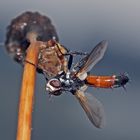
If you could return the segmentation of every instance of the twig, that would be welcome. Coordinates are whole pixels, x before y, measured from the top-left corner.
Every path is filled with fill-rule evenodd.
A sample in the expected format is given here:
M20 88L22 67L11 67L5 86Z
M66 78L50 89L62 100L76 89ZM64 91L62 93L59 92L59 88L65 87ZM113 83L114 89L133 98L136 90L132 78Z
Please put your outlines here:
M35 41L34 39L30 40L32 41L31 44L28 49L27 52L26 60L27 60L36 65L35 66L30 64L31 63L26 62L25 63L24 67L22 83L20 95L19 108L18 118L17 135L17 140L30 140L31 138L31 132L32 124L31 126L32 120L32 110L33 106L34 92L35 86L36 70L36 66L38 62L39 46L41 46L42 42Z

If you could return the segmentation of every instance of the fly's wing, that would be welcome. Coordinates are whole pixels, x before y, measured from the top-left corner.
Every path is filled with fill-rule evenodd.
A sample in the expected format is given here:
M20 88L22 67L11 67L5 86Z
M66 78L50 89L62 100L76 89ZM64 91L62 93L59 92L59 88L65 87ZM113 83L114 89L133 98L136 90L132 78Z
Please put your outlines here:
M80 76L81 77L86 73L90 71L98 62L102 59L107 48L108 42L104 40L105 41L102 41L98 44L97 44L93 50L91 52L88 57L87 57L85 62L77 73L77 78L78 76L81 80Z
M98 128L103 128L105 124L105 119L104 110L102 105L99 100L98 100L92 95L88 93L84 93L83 91L78 90L75 94L75 96L81 105L89 119L92 123L92 124Z

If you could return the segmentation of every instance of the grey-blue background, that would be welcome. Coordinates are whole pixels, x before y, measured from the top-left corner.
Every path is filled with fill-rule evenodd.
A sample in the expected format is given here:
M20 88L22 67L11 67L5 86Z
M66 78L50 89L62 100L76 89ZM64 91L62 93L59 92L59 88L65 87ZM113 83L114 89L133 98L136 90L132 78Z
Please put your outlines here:
M94 67L92 73L99 75L107 75L118 74L122 72L128 72L132 80L131 84L127 84L127 93L122 88L113 90L109 89L89 89L104 105L107 120L107 124L105 128L100 130L92 126L92 125L87 118L82 109L74 97L66 94L59 97L53 98L49 101L45 92L45 82L42 75L37 74L36 93L33 115L33 123L32 140L54 140L59 139L72 140L101 140L105 139L118 140L140 140L140 85L139 80L140 62L140 0L119 0L115 1L111 0L68 0L70 1L62 0L26 0L22 1L14 0L0 0L0 41L3 42L5 38L6 26L10 23L11 19L27 10L38 11L50 17L55 25L60 38L60 42L72 50L89 51L100 41L106 39L109 41L109 46L104 58L101 62ZM0 48L0 139L7 140L14 140L16 136L18 101L22 74L22 70L21 66L17 64L9 57L4 48Z

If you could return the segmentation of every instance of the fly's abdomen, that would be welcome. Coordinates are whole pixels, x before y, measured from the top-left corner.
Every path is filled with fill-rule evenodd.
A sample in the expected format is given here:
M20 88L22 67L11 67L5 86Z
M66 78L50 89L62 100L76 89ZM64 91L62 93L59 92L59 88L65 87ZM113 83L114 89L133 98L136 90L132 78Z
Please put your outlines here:
M96 76L90 75L88 76L87 76L86 80L87 84L88 84L95 87L104 88L109 88L113 87L113 86L115 82L115 76Z
M123 86L122 87L129 81L129 80L128 76L124 74L123 75L115 76L117 75L109 76L95 76L91 75L87 76L86 81L86 82L88 85L100 88L115 88Z

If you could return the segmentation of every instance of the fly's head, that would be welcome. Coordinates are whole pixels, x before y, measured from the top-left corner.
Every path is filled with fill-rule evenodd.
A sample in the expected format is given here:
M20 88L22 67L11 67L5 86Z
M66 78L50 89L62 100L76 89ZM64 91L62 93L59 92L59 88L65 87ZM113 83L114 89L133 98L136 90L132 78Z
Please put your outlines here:
M50 92L48 93L52 95L58 96L62 93L61 90L61 83L58 79L54 78L50 80L49 80L46 85L46 90Z
M79 89L85 84L84 81L82 81L79 79L73 76L75 75L73 73L68 71L67 73L64 72L56 77L51 79L47 81L46 87L46 91L50 92L48 93L52 95L58 96L65 92L68 92L73 93Z

